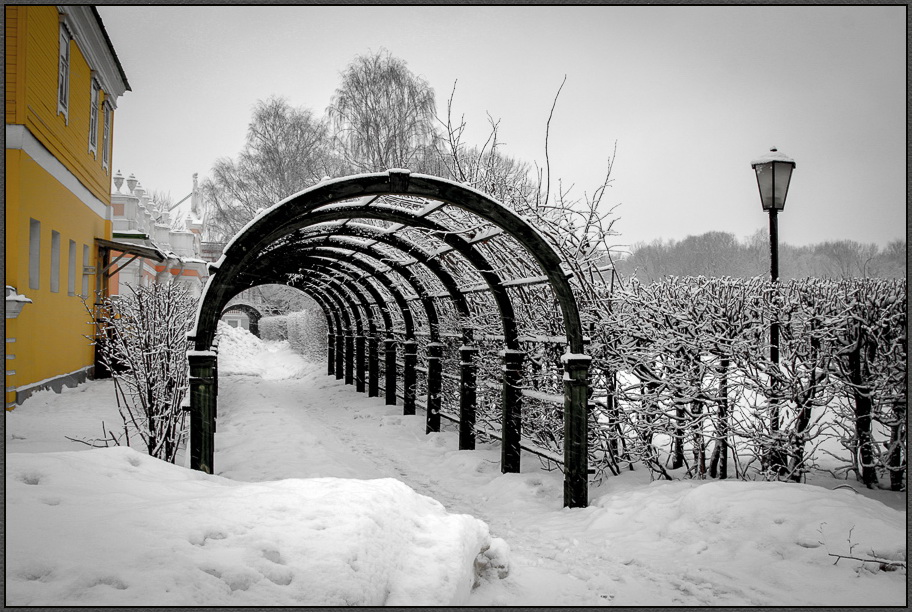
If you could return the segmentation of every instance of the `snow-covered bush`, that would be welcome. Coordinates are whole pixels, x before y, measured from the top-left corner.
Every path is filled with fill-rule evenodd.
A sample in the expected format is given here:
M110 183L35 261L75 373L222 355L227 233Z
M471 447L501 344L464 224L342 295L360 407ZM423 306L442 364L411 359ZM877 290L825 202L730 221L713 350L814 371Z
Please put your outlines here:
M729 478L750 478L802 480L809 472L834 468L830 454L836 454L839 471L853 472L871 487L878 482L875 473L890 477L890 488L903 489L906 460L906 284L904 280L842 280L807 279L774 284L763 278L746 279L693 277L671 278L646 285L634 280L612 293L605 289L598 301L581 302L583 320L588 321L591 397L588 462L598 477L620 473L623 465L644 464L660 477ZM534 309L548 296L528 295L517 301L517 325L522 334L522 435L525 441L559 458L563 451L563 342L556 310ZM476 425L481 433L501 430L503 346L493 305L480 301L486 294L472 294L469 299L478 357ZM779 325L779 357L771 359L770 330L774 319ZM459 410L452 402L443 407L453 415ZM544 460L559 469L560 461Z
M94 339L102 365L108 369L113 377L119 412L123 422L120 436L106 428L104 440L91 442L95 445L129 445L139 439L149 455L173 463L185 432L185 417L181 405L189 386L189 372L186 355L189 345L187 334L197 303L184 285L179 283L164 283L135 288L127 284L125 294L102 299L98 311L98 332Z
M260 337L264 340L279 341L284 340L288 340L288 323L287 316L283 315L267 316L261 318L259 322L259 327Z
M888 472L892 490L902 490L906 471L907 351L907 306L905 281L879 280L844 280L834 284L829 293L836 314L826 326L830 350L829 373L836 387L838 426L842 443L852 454L847 469L857 473L867 487L878 483L878 470Z
M305 310L287 314L287 326L288 340L294 350L305 357L308 361L319 362L323 360L326 354L327 332L325 318L322 313L311 310Z
M902 488L906 462L906 284L904 280L867 280L835 281L811 279L774 285L763 279L698 278L672 278L645 286L634 282L606 299L600 326L594 328L592 377L596 388L599 420L593 435L591 460L598 472L617 471L619 462L642 462L664 477L670 477L665 467L685 468L690 476L725 476L726 456L731 449L737 476L757 475L798 480L817 465L818 447L836 435L850 454L847 467L869 486L877 484L876 470L889 471L891 488ZM779 362L770 360L770 321L780 322ZM693 456L692 464L685 456L685 447Z

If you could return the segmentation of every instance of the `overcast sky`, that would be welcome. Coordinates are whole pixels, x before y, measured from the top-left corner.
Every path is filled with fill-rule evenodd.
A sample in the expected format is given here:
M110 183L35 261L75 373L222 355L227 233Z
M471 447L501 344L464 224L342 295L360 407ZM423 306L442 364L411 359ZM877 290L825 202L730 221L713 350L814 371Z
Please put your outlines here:
M194 172L205 178L217 158L238 156L255 102L275 94L322 115L340 81L340 72L358 55L385 48L432 84L441 114L457 79L454 106L470 125L469 140L479 142L486 133L487 114L500 121L500 137L509 155L543 165L545 127L554 96L567 75L552 122L549 144L552 177L590 193L601 183L616 142L617 152L605 206L617 205L616 245L684 237L718 229L744 238L767 226L750 162L774 146L797 162L785 210L780 217L780 240L797 246L838 238L883 244L906 235L906 8L902 6L590 6L446 7L328 6L103 6L98 8L132 87L119 102L115 117L114 168L136 175L147 190L169 191L175 202L190 192Z

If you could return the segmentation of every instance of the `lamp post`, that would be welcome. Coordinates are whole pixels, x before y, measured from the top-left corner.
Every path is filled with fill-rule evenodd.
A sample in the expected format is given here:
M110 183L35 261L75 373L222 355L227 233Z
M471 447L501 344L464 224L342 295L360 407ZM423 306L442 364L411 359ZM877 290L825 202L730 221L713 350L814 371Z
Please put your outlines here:
M15 287L6 285L5 306L5 319L16 319L25 305L33 301L23 295L18 294Z
M770 245L770 279L772 283L777 283L779 279L778 240L778 214L784 207L792 173L796 165L793 159L786 156L773 147L768 154L754 160L751 164L756 174L763 210L769 211ZM775 369L779 362L779 324L775 314L770 327L770 359ZM779 429L779 415L777 394L775 388L775 377L772 381L774 391L770 399L771 429L774 435Z

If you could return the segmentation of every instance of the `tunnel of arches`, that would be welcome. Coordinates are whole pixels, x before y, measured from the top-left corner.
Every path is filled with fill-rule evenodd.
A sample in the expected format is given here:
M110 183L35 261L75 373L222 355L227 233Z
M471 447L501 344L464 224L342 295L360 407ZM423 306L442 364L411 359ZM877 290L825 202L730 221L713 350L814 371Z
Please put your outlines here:
M200 302L188 356L191 372L190 467L213 472L218 381L216 324L232 298L242 291L265 284L285 284L305 292L319 304L327 323L326 373L391 406L401 403L404 414L426 413L426 432L440 431L442 418L458 426L460 449L473 449L478 434L501 440L501 471L519 472L521 452L528 451L558 465L564 474L564 506L581 507L588 505L588 366L582 327L568 272L553 248L530 223L480 191L447 180L398 170L324 181L261 212L226 246L223 257L211 267L211 275ZM560 441L560 453L541 448L523 435L523 423L541 412L559 416L563 426L553 436Z

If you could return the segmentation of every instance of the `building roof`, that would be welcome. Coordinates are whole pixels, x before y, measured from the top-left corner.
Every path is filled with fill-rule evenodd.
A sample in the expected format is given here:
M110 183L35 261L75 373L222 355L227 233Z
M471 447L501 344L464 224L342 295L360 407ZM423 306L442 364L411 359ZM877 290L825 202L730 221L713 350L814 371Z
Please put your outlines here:
M102 19L95 6L90 6L91 10L100 28L102 34L112 55L117 68L125 86L125 91L132 91L125 72L114 47L107 32Z
M128 242L109 240L98 238L94 240L100 247L111 250L116 250L125 253L139 256L161 262L167 259L167 255L161 250L153 246L146 246Z

